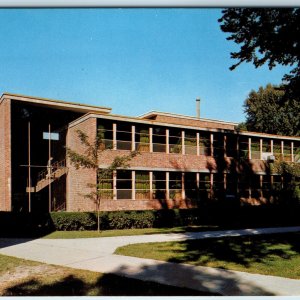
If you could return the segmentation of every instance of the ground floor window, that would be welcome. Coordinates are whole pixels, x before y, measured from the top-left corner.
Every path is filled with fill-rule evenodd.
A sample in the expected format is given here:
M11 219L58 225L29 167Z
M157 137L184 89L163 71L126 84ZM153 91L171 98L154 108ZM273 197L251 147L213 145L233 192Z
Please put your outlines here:
M116 172L105 176L100 175L98 188L102 199L114 199L151 200L155 199L160 200L172 200L189 199L201 201L226 200L230 198L239 199L239 198L248 199L254 199L273 202L281 196L283 190L290 190L290 183L289 179L278 175L263 174L240 174L222 173L200 172L159 171L121 170L117 170Z

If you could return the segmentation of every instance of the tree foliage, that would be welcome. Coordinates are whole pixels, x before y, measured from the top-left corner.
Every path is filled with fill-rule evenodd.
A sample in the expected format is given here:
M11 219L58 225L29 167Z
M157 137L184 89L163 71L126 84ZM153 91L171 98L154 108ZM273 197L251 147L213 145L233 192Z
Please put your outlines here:
M95 170L97 177L97 183L88 183L87 185L91 190L91 192L83 196L91 200L96 204L97 216L98 223L97 226L99 232L100 228L100 206L102 193L101 186L106 182L109 177L111 178L114 171L118 169L125 169L130 166L129 162L139 153L135 151L130 152L130 154L122 156L115 156L113 160L110 165L105 168L99 168L101 161L101 155L103 151L109 151L112 149L105 149L103 141L103 130L99 129L93 141L91 143L91 138L82 131L77 129L77 134L81 144L85 148L82 154L70 148L67 148L67 154L70 159L71 163L75 166L76 169L82 168L91 169Z
M231 71L244 62L252 62L256 68L266 64L271 69L277 65L289 66L293 68L288 74L285 74L283 78L286 83L287 96L299 100L300 98L300 67L299 63L300 59L300 8L282 8L278 9L272 8L230 8L222 11L223 15L218 21L221 23L221 31L231 34L226 38L233 41L240 46L239 51L230 53L232 58L238 61L230 67Z
M246 121L240 129L245 129L252 131L274 134L294 136L298 136L300 133L300 102L293 99L287 99L284 103L282 100L285 95L285 91L279 87L268 84L265 88L261 87L257 91L251 91L244 104L244 110L246 114Z

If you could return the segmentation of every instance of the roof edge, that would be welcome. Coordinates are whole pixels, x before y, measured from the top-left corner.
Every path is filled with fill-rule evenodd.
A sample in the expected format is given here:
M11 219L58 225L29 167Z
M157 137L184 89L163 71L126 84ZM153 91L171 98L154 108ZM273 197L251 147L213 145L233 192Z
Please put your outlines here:
M55 105L55 104L59 105L74 106L81 107L81 108L86 110L90 108L91 108L91 111L100 111L102 110L103 112L110 113L112 109L113 108L98 106L85 104L61 100L46 98L34 96L29 96L20 94L16 94L7 92L4 92L1 97L0 99L0 103L6 98L11 98L14 100L26 101L30 102L30 100L34 100L31 102L38 101L44 102L44 104L50 103Z
M187 119L203 121L208 122L215 122L223 124L234 125L232 126L236 126L240 123L226 121L213 119L199 118L196 117L179 114L174 113L170 113L155 111L152 111L148 112L137 117L145 120L146 119L152 116L159 115L173 117L175 117L183 119Z

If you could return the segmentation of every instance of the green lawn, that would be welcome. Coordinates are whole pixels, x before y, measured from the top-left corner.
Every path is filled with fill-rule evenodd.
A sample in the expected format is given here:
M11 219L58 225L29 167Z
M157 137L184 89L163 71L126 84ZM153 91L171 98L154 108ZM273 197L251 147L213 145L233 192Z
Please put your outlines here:
M19 259L14 257L2 255L0 253L0 276L5 273L10 271L15 268L20 266L21 265L25 267L26 266L34 266L39 265L39 263L31 261Z
M116 254L132 256L144 258L150 258L158 260L196 265L213 267L270 275L285 277L289 278L300 279L300 233L292 233L288 234L284 234L244 237L233 237L202 240L192 240L181 242L151 243L147 244L135 244L122 247L116 250Z
M104 274L44 264L2 255L0 255L0 295L3 296L175 296L212 295L210 294L192 290L136 280L109 274ZM25 277L17 273L26 273ZM6 283L4 278L6 275Z
M162 228L155 228L133 229L109 230L104 230L99 233L96 231L56 231L42 237L44 238L51 239L57 239L61 238L65 239L80 238L86 238L105 237L124 236L152 234L169 233L180 233L196 231L220 230L220 227L216 226L190 226L188 227L184 227Z

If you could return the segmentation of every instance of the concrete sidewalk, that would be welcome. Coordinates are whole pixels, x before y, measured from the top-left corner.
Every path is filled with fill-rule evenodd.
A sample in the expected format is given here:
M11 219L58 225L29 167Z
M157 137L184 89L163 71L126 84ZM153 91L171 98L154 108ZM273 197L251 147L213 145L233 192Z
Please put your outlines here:
M201 232L197 232L178 234L162 234L100 238L70 239L38 239L34 240L14 239L0 239L0 253L25 259L58 265L104 273L111 273L132 278L156 282L176 286L225 295L300 295L300 280L295 280L272 276L268 276L220 269L164 262L150 259L144 259L113 254L116 248L129 244L172 241L180 241L190 239L199 239L232 236L267 234L300 231L300 227L290 227L286 228L271 228L236 230Z

